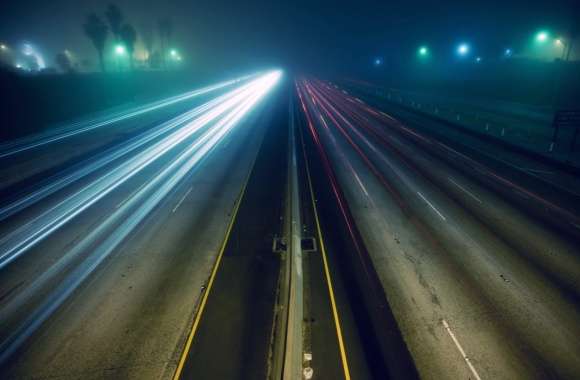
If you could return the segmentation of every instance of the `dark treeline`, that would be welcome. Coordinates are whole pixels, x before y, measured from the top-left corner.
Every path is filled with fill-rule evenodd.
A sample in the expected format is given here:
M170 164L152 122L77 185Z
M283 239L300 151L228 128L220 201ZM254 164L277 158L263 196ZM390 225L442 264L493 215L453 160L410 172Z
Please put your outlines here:
M129 23L121 9L116 4L109 4L103 15L93 12L88 14L82 26L84 33L96 50L101 71L105 71L112 68L107 66L114 60L107 60L106 50L111 41L117 48L116 54L126 54L131 71L135 68L135 50L138 39L142 38L146 57L142 64L148 68L165 69L169 67L168 59L174 28L172 21L168 17L158 18L157 23L156 35L151 28L144 27L141 35L133 25ZM58 53L57 62L63 72L70 71L73 66L66 62L66 54ZM119 58L117 56L116 69L120 70ZM155 49L155 39L160 43Z

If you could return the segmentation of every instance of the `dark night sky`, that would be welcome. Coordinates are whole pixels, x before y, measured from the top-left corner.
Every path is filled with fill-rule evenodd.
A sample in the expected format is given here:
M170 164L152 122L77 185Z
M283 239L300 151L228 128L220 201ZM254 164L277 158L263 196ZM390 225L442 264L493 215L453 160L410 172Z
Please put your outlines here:
M442 49L449 49L457 42L465 40L477 46L480 51L489 51L519 44L540 27L566 31L574 18L573 0L532 1L429 1L425 0L336 2L332 1L271 1L175 0L157 1L117 0L118 4L139 32L162 16L170 16L175 25L174 43L188 58L189 62L226 68L238 65L271 65L325 68L340 68L363 64L376 56L383 56L387 61L410 55L420 42ZM18 1L4 0L0 6L0 40L13 44L27 39L45 51L49 61L56 51L66 48L95 60L95 54L89 42L82 33L81 26L85 15L91 11L103 12L109 1L85 0Z

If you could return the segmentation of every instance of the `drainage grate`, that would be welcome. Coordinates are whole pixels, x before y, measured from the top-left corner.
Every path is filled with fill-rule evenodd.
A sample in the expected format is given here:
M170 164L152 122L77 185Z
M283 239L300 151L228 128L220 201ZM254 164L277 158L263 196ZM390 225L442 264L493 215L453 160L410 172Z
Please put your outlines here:
M307 238L303 238L301 241L301 248L303 252L313 252L317 251L317 248L316 241L313 237L309 237Z
M287 248L287 244L285 238L281 237L274 237L272 247L272 251L275 253L279 253L286 252Z

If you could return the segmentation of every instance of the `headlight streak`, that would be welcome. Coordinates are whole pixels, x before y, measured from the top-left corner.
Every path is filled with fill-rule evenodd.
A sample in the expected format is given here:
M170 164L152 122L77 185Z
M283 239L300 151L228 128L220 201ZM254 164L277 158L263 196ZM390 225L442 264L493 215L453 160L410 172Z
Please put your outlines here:
M9 143L0 145L0 158L4 158L57 141L105 126L129 119L174 104L236 84L254 77L256 75L249 75L240 78L223 82L213 85L155 102L126 111L106 116L92 120L73 123L61 128L52 131L47 134L41 134L16 140Z
M259 78L244 86L242 90L233 97L213 108L189 124L179 129L120 165L105 175L92 182L54 206L0 239L0 269L4 268L22 254L108 194L160 157L175 147L193 134L236 105L242 102L253 93L258 92L262 86L272 80L272 75L280 75L278 71ZM209 132L216 133L213 127L194 144L198 144L210 137Z
M67 267L69 263L82 253L90 249L89 255L66 275L65 279L47 296L43 296L41 304L23 321L19 321L18 327L5 339L0 344L0 364L4 363L14 352L74 291L124 240L163 199L218 145L247 113L277 82L281 74L274 72L264 77L246 98L204 134L205 140L201 144L197 139L195 144L191 145L154 178L150 181L94 230L71 249L56 263L28 286L26 290L20 293L0 310L0 325L7 323L11 315L28 303L37 291L45 287L49 281Z
M149 130L130 140L121 146L110 149L89 160L93 161L80 166L71 173L65 175L61 178L56 178L44 186L18 199L11 203L0 208L0 221L1 221L14 214L72 183L77 180L90 174L121 157L143 146L149 142L169 131L178 127L197 116L242 92L249 85L245 85L238 89L233 90L210 101L169 121L162 124L153 130Z

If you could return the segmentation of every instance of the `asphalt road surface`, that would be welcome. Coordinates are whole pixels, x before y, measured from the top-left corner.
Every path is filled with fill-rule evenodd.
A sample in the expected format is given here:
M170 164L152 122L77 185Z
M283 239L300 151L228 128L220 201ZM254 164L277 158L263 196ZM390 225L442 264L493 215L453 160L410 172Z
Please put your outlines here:
M223 94L215 94L209 102L203 102L174 118L168 117L164 122L112 147L103 163L100 156L69 167L26 189L29 193L9 199L22 199L32 193L34 202L12 213L7 204L2 222L1 295L2 378L60 377L68 378L161 378L173 375L197 305L221 244L244 182L251 168L269 122L268 110L277 78L271 74L236 84ZM91 145L92 131L73 137Z
M303 379L496 379L577 378L580 368L580 209L575 176L550 165L472 141L457 141L458 134L446 134L435 121L352 95L332 83L310 78L283 78L280 72L268 72L218 84L132 109L118 110L55 130L0 146L0 378L133 379L242 379L275 378L275 354L285 341L278 324L287 307L280 294L290 255L286 233L290 189L297 189L300 215L301 257ZM550 175L520 169L521 167L549 169Z
M580 371L580 329L578 303L580 284L580 257L574 227L578 222L576 214L537 195L533 189L524 189L499 174L430 137L409 128L399 121L326 82L305 79L297 82L305 108L311 115L313 136L318 135L320 147L329 157L351 213L378 274L390 306L421 377L437 379L448 378L504 379L527 378L574 378ZM526 197L527 210L503 195L507 191ZM480 177L495 177L496 187L488 186ZM460 160L470 163L462 171L455 163ZM556 221L550 219L548 213L559 215ZM440 152L447 150L444 160Z
M3 148L2 206L0 210L0 357L2 378L226 378L255 379L271 375L271 353L276 340L272 333L277 308L281 253L272 251L274 237L282 235L287 179L288 130L301 125L288 125L288 97L294 96L292 83L276 84L277 78L269 74L229 83L190 99L137 114L132 111L100 121L89 120L79 127L26 139ZM381 360L373 364L372 329L360 327L361 314L369 312L353 301L353 289L362 292L352 282L336 254L349 239L325 241L322 231L332 237L340 223L331 223L323 212L315 217L314 191L302 139L297 148L304 233L315 239L314 249L305 253L305 348L311 356L306 363L319 378L372 378L387 372ZM292 109L299 121L299 110Z

